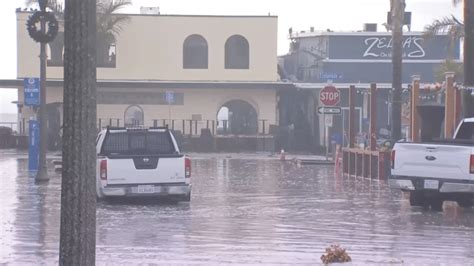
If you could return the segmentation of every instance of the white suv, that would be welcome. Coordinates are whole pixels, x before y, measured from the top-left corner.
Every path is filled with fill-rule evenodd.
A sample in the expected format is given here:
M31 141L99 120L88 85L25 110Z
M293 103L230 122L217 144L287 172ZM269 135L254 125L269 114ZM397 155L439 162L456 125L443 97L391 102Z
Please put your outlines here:
M172 132L166 128L132 129L128 128L107 128L99 133L96 141L97 159L97 198L114 197L159 197L164 196L183 201L190 201L191 195L191 160L181 153Z

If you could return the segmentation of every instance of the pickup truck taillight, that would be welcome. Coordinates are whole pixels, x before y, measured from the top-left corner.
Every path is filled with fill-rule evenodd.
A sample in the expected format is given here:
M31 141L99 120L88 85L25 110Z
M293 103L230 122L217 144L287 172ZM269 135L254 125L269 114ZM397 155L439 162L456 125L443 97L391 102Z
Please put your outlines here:
M395 161L395 156L396 152L397 151L393 150L391 152L391 168L394 169Z
M107 160L101 160L100 163L100 179L103 180L107 180Z
M474 155L471 155L470 158L470 173L473 174L474 174Z
M191 160L189 158L185 158L185 176L186 178L190 178L191 176Z

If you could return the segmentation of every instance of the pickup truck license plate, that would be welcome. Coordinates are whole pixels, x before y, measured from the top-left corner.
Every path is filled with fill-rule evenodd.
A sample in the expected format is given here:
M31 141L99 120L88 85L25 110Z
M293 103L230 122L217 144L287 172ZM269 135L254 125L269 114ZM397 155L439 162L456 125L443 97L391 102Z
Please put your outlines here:
M427 189L437 189L435 190L439 189L439 181L437 180L425 180L424 183L424 188Z
M154 186L152 185L139 185L137 188L137 193L154 193Z

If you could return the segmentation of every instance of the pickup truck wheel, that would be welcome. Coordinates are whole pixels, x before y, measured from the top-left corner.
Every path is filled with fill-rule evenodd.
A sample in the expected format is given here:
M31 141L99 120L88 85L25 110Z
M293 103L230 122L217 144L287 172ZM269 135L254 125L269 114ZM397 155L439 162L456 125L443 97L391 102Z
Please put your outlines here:
M191 192L189 193L185 196L183 197L183 201L186 202L190 202L191 200Z
M434 198L430 200L431 209L434 211L443 211L443 205L444 201L442 199L438 198Z
M465 199L457 201L458 205L463 208L468 208L473 207L473 201L468 199Z
M426 204L425 198L423 194L419 191L411 191L410 194L410 205L413 206L425 206Z

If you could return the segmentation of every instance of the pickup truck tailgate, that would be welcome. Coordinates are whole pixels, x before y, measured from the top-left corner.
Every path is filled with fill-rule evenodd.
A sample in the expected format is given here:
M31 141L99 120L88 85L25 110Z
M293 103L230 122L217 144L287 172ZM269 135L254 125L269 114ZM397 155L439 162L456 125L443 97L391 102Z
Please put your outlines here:
M395 147L395 165L392 174L398 176L411 176L426 177L448 179L464 179L471 180L473 175L469 173L470 165L470 158L472 151L472 147L459 145L431 144L405 143L398 143Z
M181 183L185 182L185 161L184 156L169 157L149 156L134 156L131 158L107 158L107 185L130 184L148 184L171 183Z

